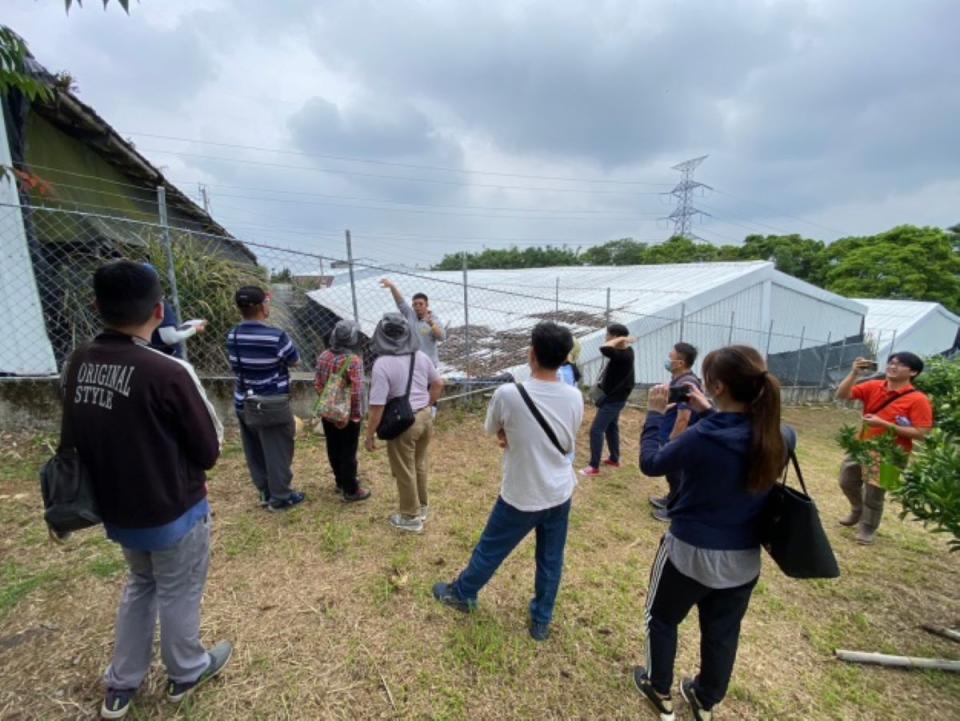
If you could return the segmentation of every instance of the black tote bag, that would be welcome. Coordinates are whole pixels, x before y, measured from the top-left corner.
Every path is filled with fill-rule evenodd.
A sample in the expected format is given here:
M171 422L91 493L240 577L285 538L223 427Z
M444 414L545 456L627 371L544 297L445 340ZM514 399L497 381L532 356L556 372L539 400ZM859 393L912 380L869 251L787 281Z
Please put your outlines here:
M790 463L784 471L782 482L770 491L764 517L764 525L762 535L763 545L782 571L789 577L801 579L826 578L836 578L840 576L840 570L828 539L822 525L815 503L808 494L795 453L790 450ZM802 491L787 486L786 482L790 464L795 468Z

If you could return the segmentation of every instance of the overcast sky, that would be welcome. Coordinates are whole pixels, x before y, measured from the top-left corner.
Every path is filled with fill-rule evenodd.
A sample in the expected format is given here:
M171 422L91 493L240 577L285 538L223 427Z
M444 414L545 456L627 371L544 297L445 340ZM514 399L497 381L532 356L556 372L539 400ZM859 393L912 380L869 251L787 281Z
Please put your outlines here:
M739 242L748 233L795 232L822 239L877 232L901 223L952 225L960 219L960 1L878 2L874 0L590 0L375 1L371 0L141 0L127 17L114 0L105 13L98 0L65 14L62 0L6 0L3 20L24 36L36 58L52 71L69 70L82 97L189 195L206 183L215 218L240 238L343 256L342 229L352 228L357 256L393 263L428 264L447 252L549 242L577 247L626 236L657 243L671 235L669 190L679 177L671 165L708 153L695 178L716 189L695 200L709 214L693 231L715 243Z

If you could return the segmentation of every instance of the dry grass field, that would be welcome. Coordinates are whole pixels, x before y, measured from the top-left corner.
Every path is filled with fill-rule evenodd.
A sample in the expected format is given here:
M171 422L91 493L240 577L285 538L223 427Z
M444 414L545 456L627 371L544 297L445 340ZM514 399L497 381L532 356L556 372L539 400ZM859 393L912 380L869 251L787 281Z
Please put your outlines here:
M550 641L537 645L526 633L526 607L533 585L533 539L526 539L480 596L480 611L467 617L437 604L429 594L433 582L452 579L466 560L498 491L500 453L495 442L480 436L481 416L461 409L443 409L432 455L432 515L422 536L401 536L385 523L396 497L383 449L361 455L361 472L375 496L365 504L343 505L333 493L321 437L308 436L299 444L295 468L299 486L309 494L308 504L287 514L269 514L258 508L234 437L208 482L215 513L213 557L203 612L203 636L210 642L225 638L236 643L236 654L223 676L177 708L163 700L164 672L158 660L127 718L139 719L654 719L633 690L628 670L642 659L642 610L650 561L664 527L650 517L646 498L663 483L642 477L635 465L642 412L627 409L622 422L627 468L582 481L575 496L564 577ZM834 524L844 507L834 479L841 454L831 438L849 412L808 408L786 412L800 433L800 457L844 572L838 582L788 580L767 560L745 623L734 681L717 719L960 719L960 676L936 672L912 672L843 664L831 655L836 647L957 658L960 646L918 630L920 622L960 623L960 554L948 555L944 541L888 510L875 547L857 547L850 532ZM124 579L122 555L98 530L85 531L63 547L49 543L40 515L36 468L49 451L47 437L4 436L0 445L0 719L94 719L101 697L100 677L111 651L114 614ZM696 670L698 629L695 616L682 626L677 675ZM581 459L586 447L586 422L579 445ZM690 718L682 703L678 718Z

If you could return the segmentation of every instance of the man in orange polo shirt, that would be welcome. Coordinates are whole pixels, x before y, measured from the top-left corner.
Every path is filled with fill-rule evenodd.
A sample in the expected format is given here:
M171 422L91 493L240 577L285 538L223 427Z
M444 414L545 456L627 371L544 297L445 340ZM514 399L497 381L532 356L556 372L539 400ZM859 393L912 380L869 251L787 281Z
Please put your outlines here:
M885 378L856 383L858 376L872 369L874 363L859 356L853 363L851 371L837 388L836 397L842 400L854 399L862 402L864 409L862 438L876 437L892 429L896 437L895 442L909 453L912 449L914 441L923 439L933 427L933 411L929 399L912 385L912 381L923 371L923 362L917 355L907 352L898 352L889 356L885 371ZM839 521L843 526L859 525L856 541L863 544L872 543L882 516L885 492L872 477L865 484L863 468L848 456L841 467L840 486L851 505L851 513Z

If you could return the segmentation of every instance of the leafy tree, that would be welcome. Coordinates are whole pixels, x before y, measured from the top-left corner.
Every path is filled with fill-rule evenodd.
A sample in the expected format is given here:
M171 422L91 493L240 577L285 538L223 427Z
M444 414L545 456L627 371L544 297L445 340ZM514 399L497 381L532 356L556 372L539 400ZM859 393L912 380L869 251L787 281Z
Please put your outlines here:
M487 249L479 253L467 253L468 269L504 269L581 265L577 251L566 248L559 248L548 245L544 247L528 247L521 250L515 246L507 249ZM447 254L437 265L433 266L433 270L461 270L463 263L463 253Z
M270 283L288 283L292 282L292 273L288 266L281 269L281 270L272 272L270 279Z
M647 244L640 242L628 237L615 240L589 248L580 257L586 264L599 266L618 265L638 265L646 263Z
M25 62L28 55L28 49L23 39L7 26L0 25L0 95L5 95L11 90L19 91L31 101L37 98L48 100L52 97L52 91L45 84L26 73Z
M960 257L954 247L955 240L949 232L938 228L904 225L874 236L842 238L826 248L828 263L824 284L828 290L850 297L899 298L939 302L955 312L960 311Z
M822 286L827 268L828 260L825 254L825 246L822 241L804 238L797 234L785 235L769 235L765 236L756 234L747 236L742 246L726 246L736 251L736 258L740 260L772 260L780 271L805 281Z
M718 247L706 242L699 243L689 238L681 236L673 236L663 243L652 246L647 250L645 262L649 264L704 262L717 260L719 253Z

